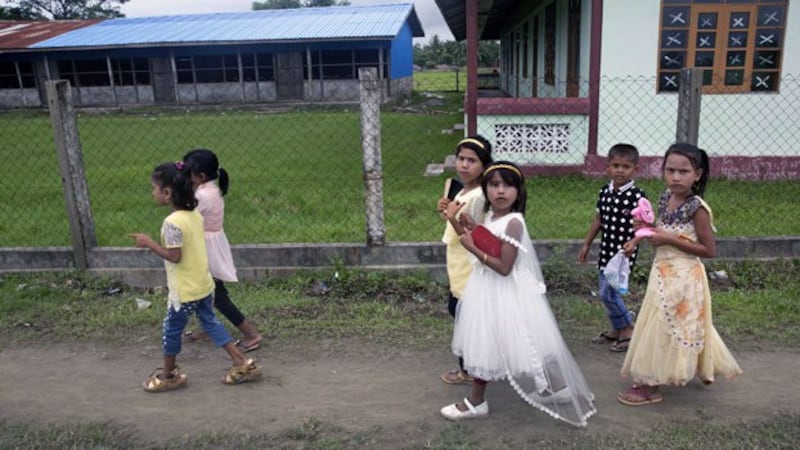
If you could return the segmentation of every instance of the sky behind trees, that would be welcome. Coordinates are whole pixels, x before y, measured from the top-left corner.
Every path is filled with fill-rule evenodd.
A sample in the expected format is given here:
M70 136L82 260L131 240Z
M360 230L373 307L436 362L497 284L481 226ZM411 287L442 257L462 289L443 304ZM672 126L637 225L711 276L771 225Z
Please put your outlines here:
M251 10L252 0L130 0L122 6L120 11L128 17L134 17L221 12L242 12ZM453 40L453 37L433 0L349 0L352 6L394 3L413 2L426 36L422 38L415 38L413 43L427 44L434 35L438 35L440 40Z

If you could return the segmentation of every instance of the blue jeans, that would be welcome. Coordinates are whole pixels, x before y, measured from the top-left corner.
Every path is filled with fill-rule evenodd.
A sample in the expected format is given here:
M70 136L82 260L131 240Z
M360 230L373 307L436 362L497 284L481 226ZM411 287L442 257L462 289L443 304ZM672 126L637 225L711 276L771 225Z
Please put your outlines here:
M613 328L619 330L633 325L633 317L625 305L618 291L610 286L601 270L599 273L599 295Z
M182 303L180 311L176 312L171 306L167 306L167 314L163 321L162 347L165 356L174 356L180 353L183 333L189 318L192 314L196 314L203 330L219 348L233 340L224 326L215 316L213 308L213 297L210 295L203 299L187 303Z

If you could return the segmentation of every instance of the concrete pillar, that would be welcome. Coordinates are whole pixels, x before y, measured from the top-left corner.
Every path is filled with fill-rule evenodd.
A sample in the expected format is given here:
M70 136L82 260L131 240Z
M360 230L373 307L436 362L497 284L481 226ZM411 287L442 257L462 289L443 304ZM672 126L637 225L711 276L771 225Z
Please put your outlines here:
M377 74L377 69L373 67L359 67L362 146L366 197L367 245L385 245L385 229L383 209L382 170L381 153L381 119L380 115L381 93L380 81Z
M72 102L70 84L65 80L47 81L48 106L54 133L54 137L63 186L64 195L69 222L76 267L80 269L89 269L89 250L97 245L82 155L82 151L76 115Z

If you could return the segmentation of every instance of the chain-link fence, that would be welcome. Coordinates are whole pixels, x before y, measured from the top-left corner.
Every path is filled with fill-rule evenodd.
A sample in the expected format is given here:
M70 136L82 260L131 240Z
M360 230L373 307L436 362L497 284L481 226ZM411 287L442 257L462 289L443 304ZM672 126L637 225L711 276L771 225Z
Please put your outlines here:
M151 197L150 172L157 163L180 159L191 148L213 149L232 178L226 201L226 231L232 243L366 242L365 185L361 115L359 104L235 103L223 105L121 108L80 110L78 122L96 235L99 246L130 246L129 233L141 231L156 235L166 211L158 208ZM435 77L415 76L412 97L383 105L380 115L381 176L387 242L437 241L444 226L434 209L446 177L456 175L445 166L457 142L464 136L463 85L456 85L454 72ZM581 239L593 216L597 192L604 182L601 169L587 167L587 151L591 139L589 115L580 99L565 113L526 114L515 108L480 115L477 129L494 143L496 159L530 158L528 223L535 238ZM46 111L0 112L0 131L4 142L0 152L5 165L0 221L0 246L70 246L70 233L50 118ZM800 138L794 118L800 94L800 79L785 75L780 84L781 95L763 94L703 96L699 143L713 155L737 157L777 157L775 166L800 155ZM597 132L597 158L601 158L614 142L629 142L638 146L645 157L642 173L647 175L675 137L677 98L673 95L654 95L656 79L602 79ZM800 182L797 178L769 181L716 179L710 185L706 195L714 210L721 236L800 235L796 219ZM482 74L480 96L501 98L502 74ZM652 199L664 188L661 180L648 176L639 181ZM741 131L740 121L762 124L763 134ZM768 146L758 145L766 140L780 143ZM462 71L458 83L467 81ZM589 83L579 83L580 91ZM645 103L640 98L656 98Z

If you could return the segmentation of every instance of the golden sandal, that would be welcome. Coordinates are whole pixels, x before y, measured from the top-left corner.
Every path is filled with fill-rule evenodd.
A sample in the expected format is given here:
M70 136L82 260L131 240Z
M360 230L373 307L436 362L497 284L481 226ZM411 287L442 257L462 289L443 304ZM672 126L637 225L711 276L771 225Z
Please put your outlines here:
M235 366L231 367L223 380L223 384L234 385L250 381L254 381L260 379L262 375L261 369L259 368L254 359L250 358L245 361L245 363L239 366Z
M178 389L186 386L188 376L180 372L180 367L176 365L170 374L170 378L162 378L158 375L163 372L163 368L159 368L155 369L143 384L143 388L146 392L155 393Z

